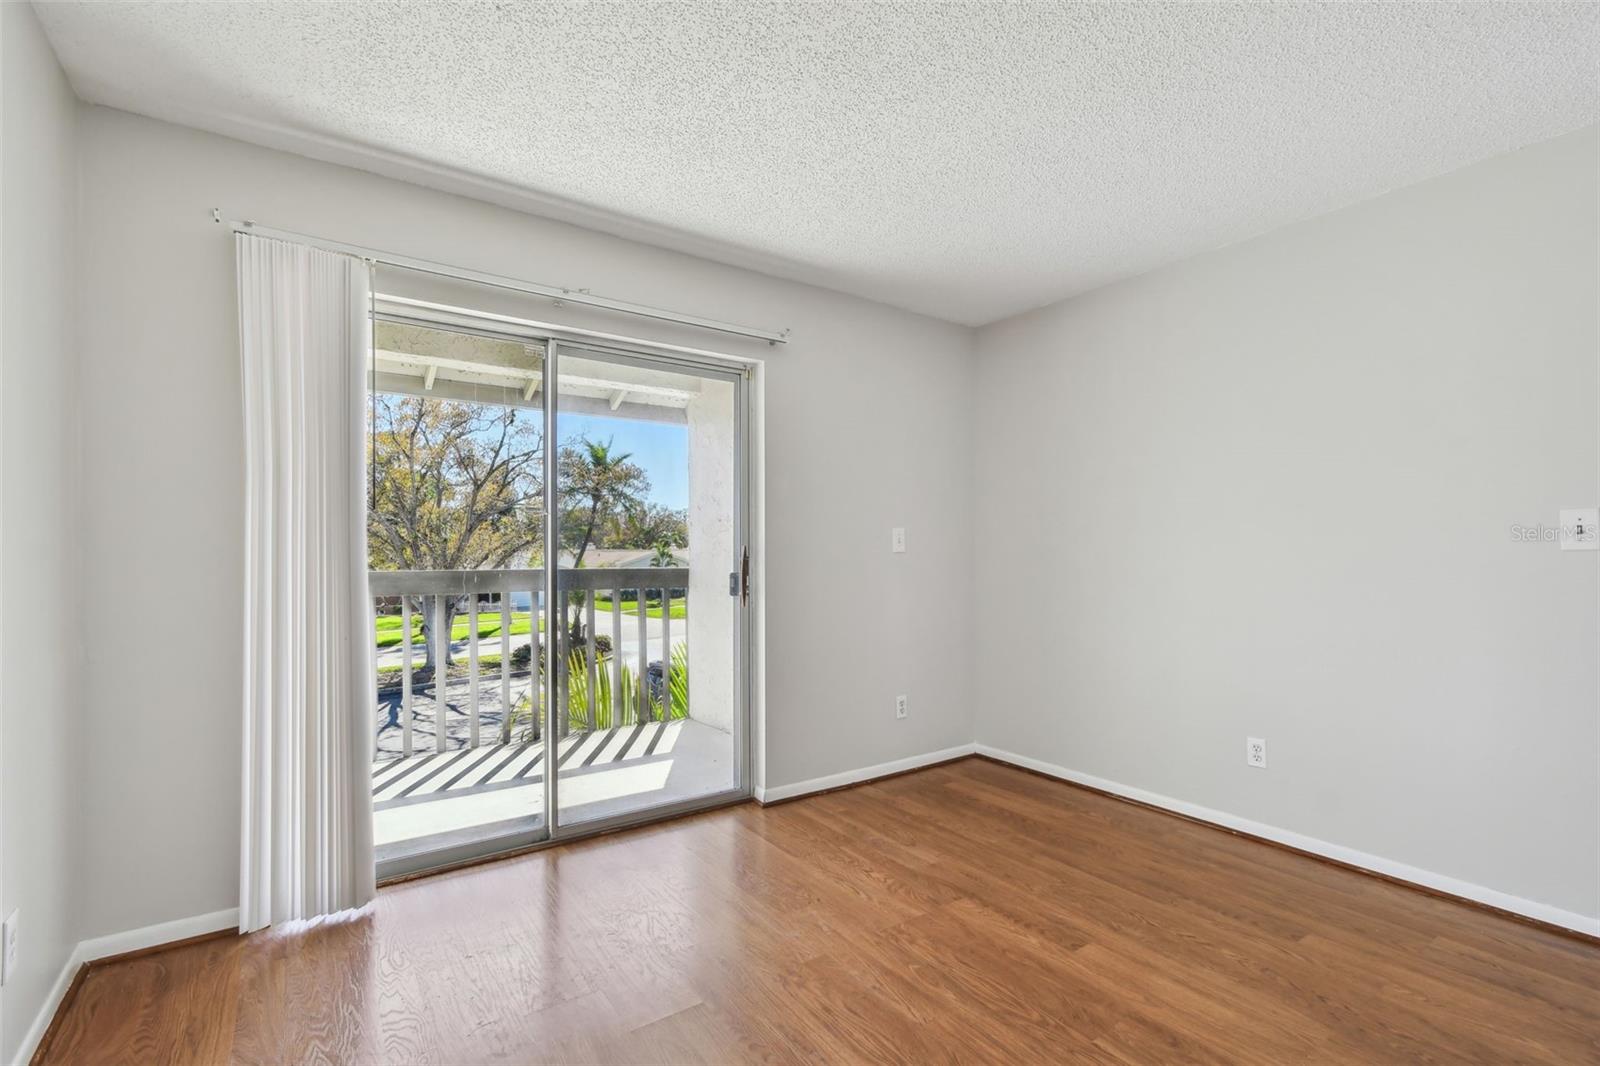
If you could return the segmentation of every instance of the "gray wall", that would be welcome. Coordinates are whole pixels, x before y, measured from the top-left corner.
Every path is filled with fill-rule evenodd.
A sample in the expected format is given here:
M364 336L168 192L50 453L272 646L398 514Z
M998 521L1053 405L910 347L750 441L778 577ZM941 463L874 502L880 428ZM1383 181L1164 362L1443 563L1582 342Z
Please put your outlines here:
M3 135L0 139L0 258L4 300L0 311L0 667L0 916L20 909L19 971L0 991L0 1062L10 1062L76 943L80 899L82 755L81 665L85 646L97 637L78 618L79 517L78 372L71 327L76 169L76 103L28 4L5 4L0 9L0 61ZM116 639L115 626L107 626L98 639Z
M971 741L969 657L971 510L961 487L970 479L971 331L857 299L708 262L359 172L105 109L84 110L82 153L85 497L93 520L85 527L84 579L92 604L132 612L117 638L90 641L83 779L89 792L86 936L229 908L237 903L242 469L232 240L208 215L212 207L275 226L752 324L792 327L792 344L744 350L766 357L766 783L775 787ZM913 552L890 556L889 529L911 527ZM897 691L914 698L908 721L892 717ZM739 348L699 335L700 346Z
M1555 525L1559 508L1596 504L1600 489L1597 413L1597 136L1592 128L984 329L978 346L977 552L979 743L1370 853L1587 916L1600 915L1600 685L1597 681L1597 556L1512 540L1513 523ZM1246 735L1268 739L1268 770L1245 767Z

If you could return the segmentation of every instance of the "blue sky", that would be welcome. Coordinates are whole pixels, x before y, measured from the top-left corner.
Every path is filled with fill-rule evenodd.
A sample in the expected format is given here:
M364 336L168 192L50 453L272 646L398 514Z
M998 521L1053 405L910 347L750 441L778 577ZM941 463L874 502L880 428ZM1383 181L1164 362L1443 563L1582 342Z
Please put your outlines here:
M599 441L611 440L616 451L631 453L631 461L645 469L651 483L650 500L675 509L686 509L688 488L687 425L664 423L561 412L558 416L558 435L562 443L581 435Z

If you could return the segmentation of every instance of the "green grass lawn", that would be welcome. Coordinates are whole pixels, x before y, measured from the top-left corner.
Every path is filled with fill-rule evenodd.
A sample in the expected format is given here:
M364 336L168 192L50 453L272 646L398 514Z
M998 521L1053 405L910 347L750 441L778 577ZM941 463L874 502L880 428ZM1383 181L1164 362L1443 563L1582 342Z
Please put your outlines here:
M376 618L376 647L383 648L398 646L402 640L400 615L381 615ZM492 612L480 612L478 619L478 636L480 640L500 635L501 615L497 610ZM510 635L525 635L531 633L530 612L512 612ZM465 640L468 636L470 620L464 612L452 619L451 641ZM412 616L412 648L420 648L422 644L421 614L414 612ZM542 618L539 632L544 630Z
M380 615L376 619L376 647L380 649L398 646L401 642L401 615ZM478 636L480 641L491 637L498 638L501 625L501 617L498 610L480 612L478 619ZM510 634L515 636L530 634L530 612L512 612ZM451 641L463 641L469 636L469 619L465 612L456 615L452 622ZM420 612L412 612L412 641L414 649L422 646L422 618ZM671 604L671 619L676 620L686 619L686 602L684 597L673 597ZM637 616L638 606L636 598L625 598L621 604L624 615ZM608 613L613 609L610 598L596 596L596 613ZM646 613L648 618L661 619L661 604L657 602L647 606ZM540 619L539 632L544 632L543 619Z
M479 657L480 680L486 683L492 682L498 677L501 661L500 654L486 654ZM377 681L379 688L397 686L402 683L403 668L399 666L386 666L376 669ZM470 677L469 660L467 656L462 655L450 664L448 677L453 681ZM513 663L512 667L513 673L528 671L526 662L520 665ZM422 671L420 662L413 667L413 677Z
M670 617L675 620L686 618L686 602L684 597L672 597ZM623 614L636 616L638 612L637 598L624 598L621 603ZM596 595L596 611L610 612L612 608L612 599ZM647 617L657 619L661 617L661 604L657 602L647 606L646 611Z

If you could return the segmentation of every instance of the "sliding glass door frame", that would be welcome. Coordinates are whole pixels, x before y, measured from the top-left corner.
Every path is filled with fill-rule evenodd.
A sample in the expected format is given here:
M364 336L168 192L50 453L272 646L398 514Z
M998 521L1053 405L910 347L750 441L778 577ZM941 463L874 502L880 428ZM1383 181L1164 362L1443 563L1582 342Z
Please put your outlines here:
M534 649L531 659L537 677L539 659L545 663L542 735L544 831L547 840L559 839L556 829L559 820L558 771L558 751L561 734L556 715L557 699L562 690L563 657L559 653L565 616L565 603L560 598L560 521L558 501L559 453L557 430L559 417L558 372L561 341L546 337L542 370L544 430L543 451L544 564L543 614L545 630L544 651L540 653L537 627L530 625L530 640ZM557 622L556 611L559 602L561 606L561 624Z
M751 637L752 590L748 567L750 552L751 451L752 398L750 365L738 361L705 357L691 358L678 353L658 353L608 342L547 340L547 345L564 351L599 356L608 361L643 369L655 369L724 381L733 387L736 424L735 517L734 558L729 560L729 596L737 599L734 645L728 652L733 656L735 683L734 747L737 754L735 786L704 796L655 806L639 811L564 826L558 799L546 806L551 841L566 840L655 821L748 799L752 793L751 768L753 763L751 718L753 665ZM559 544L559 508L554 480L547 475L545 498L555 542ZM560 398L558 391L547 394L547 440L554 440ZM552 768L557 746L549 744L545 752L547 785L558 777ZM548 683L556 683L561 671L550 671Z
M543 815L538 826L474 842L415 852L402 859L378 864L379 881L396 879L531 850L571 840L744 801L752 794L753 742L752 722L754 663L752 636L753 587L750 579L751 513L756 473L751 462L754 415L751 364L712 353L532 324L522 325L496 315L490 321L455 308L433 310L408 300L403 312L374 308L374 320L465 332L489 338L545 345L541 378L544 445L544 607L547 668L542 679ZM627 813L564 825L561 816L558 759L560 727L558 697L563 691L564 658L553 651L561 638L554 613L566 592L560 585L560 521L557 431L560 405L559 362L568 351L642 369L653 369L725 381L733 387L735 415L735 558L729 560L729 596L737 599L733 642L735 783L730 789Z

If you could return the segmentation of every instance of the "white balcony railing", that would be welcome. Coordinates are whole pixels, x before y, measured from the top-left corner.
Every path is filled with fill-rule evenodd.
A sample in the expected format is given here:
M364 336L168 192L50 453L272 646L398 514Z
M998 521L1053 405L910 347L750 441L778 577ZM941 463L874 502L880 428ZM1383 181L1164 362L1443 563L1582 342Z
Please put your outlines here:
M554 615L541 601L544 570L370 571L369 586L379 621L378 697L375 759L403 758L429 746L423 733L431 731L433 751L541 739L545 673L556 663L554 692L558 737L574 730L593 731L687 716L687 568L561 569ZM526 641L513 632L526 617ZM676 606L685 612L678 620L671 617ZM452 636L464 620L463 638ZM465 657L464 672L455 659Z

